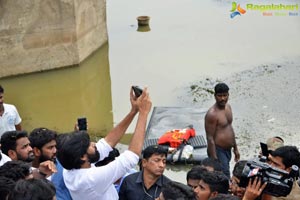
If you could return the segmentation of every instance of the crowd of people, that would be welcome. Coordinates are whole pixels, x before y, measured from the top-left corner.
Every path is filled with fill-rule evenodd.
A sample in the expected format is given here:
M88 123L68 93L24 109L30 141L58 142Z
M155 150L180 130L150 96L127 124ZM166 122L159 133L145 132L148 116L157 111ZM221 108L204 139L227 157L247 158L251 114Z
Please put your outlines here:
M200 165L195 165L186 173L186 183L177 182L163 174L167 164L168 148L161 145L150 145L143 149L147 120L152 104L147 88L143 90L141 96L136 97L133 90L130 91L130 97L131 109L124 119L103 138L95 142L91 140L87 131L79 131L77 126L73 132L59 134L55 131L44 127L35 128L30 133L22 129L21 124L22 120L15 106L4 103L4 89L0 85L0 135L1 139L0 170L0 199L7 200L52 200L56 199L61 200L94 200L98 199L109 200L117 199L126 200L210 200L226 199L233 200L239 199L246 200L275 200L280 199L295 200L300 199L300 188L298 182L300 162L300 153L297 147L286 145L281 137L272 137L266 143L267 147L267 155L263 152L257 156L258 160L263 163L261 167L248 167L255 161L241 160L232 125L232 113L230 105L228 104L229 88L225 83L220 83L215 86L215 98L216 102L207 112L205 119L205 126L207 141L207 151L208 157L202 160ZM289 191L285 197L277 195L276 191L272 192L275 176L258 173L264 166L277 172L277 180L280 173L293 184L287 185ZM127 150L121 153L117 150L116 146L136 116L137 120L135 129ZM229 165L232 150L236 163L232 172Z

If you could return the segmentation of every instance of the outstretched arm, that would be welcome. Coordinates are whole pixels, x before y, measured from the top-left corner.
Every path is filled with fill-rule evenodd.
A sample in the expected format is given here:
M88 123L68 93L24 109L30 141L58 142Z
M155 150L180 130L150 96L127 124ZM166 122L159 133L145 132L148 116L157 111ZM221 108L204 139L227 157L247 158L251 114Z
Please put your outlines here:
M206 115L205 118L205 127L207 142L207 152L208 156L213 158L218 160L216 152L216 148L214 138L216 130L217 123L217 119L215 115L209 110Z
M145 135L147 122L147 118L149 113L151 109L152 103L150 99L149 95L147 91L147 88L145 88L141 96L138 98L137 102L139 110L139 114L135 130L130 143L128 149L129 150L140 156L141 152L144 142Z
M132 88L131 87L130 94L131 110L119 124L111 130L105 138L106 142L112 147L116 147L115 146L120 140L131 123L135 116L139 110L138 105L138 99L134 96Z

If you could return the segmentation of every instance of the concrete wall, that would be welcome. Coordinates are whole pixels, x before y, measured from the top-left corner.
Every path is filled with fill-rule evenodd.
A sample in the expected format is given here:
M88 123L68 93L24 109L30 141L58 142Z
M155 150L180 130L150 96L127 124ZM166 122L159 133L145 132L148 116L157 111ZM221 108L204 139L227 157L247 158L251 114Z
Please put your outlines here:
M78 64L93 52L107 42L106 13L106 0L0 0L0 77L40 71L67 66Z

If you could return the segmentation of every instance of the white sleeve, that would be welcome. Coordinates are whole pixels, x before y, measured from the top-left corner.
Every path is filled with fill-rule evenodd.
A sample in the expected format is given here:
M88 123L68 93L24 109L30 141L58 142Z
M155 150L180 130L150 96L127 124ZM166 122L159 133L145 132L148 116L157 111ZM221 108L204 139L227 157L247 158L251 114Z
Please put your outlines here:
M20 124L22 120L15 106L13 106L16 118L15 121L15 125L16 125Z
M95 187L95 191L103 192L107 190L112 184L120 178L122 177L133 168L137 165L139 159L138 155L137 155L131 151L127 150L119 156L115 160L104 166L91 168L89 174L90 178L94 180L94 185L91 187Z
M103 160L105 158L109 155L109 152L113 150L111 146L106 142L104 138L103 138L99 140L96 144L97 149L100 155L100 157L99 161Z

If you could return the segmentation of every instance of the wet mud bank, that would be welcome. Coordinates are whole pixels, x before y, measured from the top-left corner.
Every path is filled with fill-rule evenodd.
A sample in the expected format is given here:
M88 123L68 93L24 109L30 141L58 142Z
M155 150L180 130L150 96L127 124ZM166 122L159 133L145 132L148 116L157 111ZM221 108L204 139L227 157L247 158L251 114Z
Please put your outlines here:
M282 137L285 141L285 145L294 145L300 147L299 133L300 125L300 105L298 95L300 92L300 64L292 63L288 63L280 65L275 64L269 65L259 66L250 70L237 73L222 79L217 79L205 77L200 80L195 82L188 86L188 95L180 98L185 102L198 107L208 108L214 103L213 90L214 85L218 82L224 82L228 84L230 88L230 97L229 102L232 107L234 119L233 124L241 156L241 159L247 159L252 157L260 151L259 142L265 142L269 137L276 136Z

